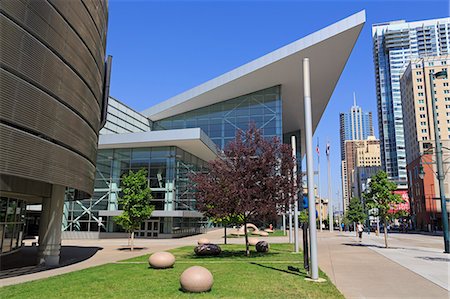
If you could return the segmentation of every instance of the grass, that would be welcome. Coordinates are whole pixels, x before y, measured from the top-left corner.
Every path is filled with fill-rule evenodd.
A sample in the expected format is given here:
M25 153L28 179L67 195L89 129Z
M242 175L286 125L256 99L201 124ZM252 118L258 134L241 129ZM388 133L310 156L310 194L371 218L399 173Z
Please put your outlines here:
M251 257L245 257L244 245L222 245L222 254L217 257L198 257L194 255L192 246L178 248L170 251L176 256L176 264L172 269L158 270L149 268L147 263L148 255L134 258L117 263L108 264L49 278L17 285L0 288L0 298L141 298L269 298L344 298L328 279L324 273L320 272L320 276L328 280L323 283L316 283L305 281L305 273L302 268L302 254L291 254L292 244L272 244L269 253L262 254L252 251ZM184 269L194 265L203 266L210 270L214 277L214 285L210 292L198 294L183 293L179 288L179 278ZM300 272L288 271L288 266L300 267Z
M285 236L283 231L281 230L277 230L272 233L269 233L269 237L280 237ZM264 238L268 238L267 237L263 237L258 235L254 235L250 233L246 234L250 237L257 237L262 239L260 240L264 240ZM227 234L227 238L244 238L244 236L238 236L230 234ZM288 233L288 231L286 235L287 237Z

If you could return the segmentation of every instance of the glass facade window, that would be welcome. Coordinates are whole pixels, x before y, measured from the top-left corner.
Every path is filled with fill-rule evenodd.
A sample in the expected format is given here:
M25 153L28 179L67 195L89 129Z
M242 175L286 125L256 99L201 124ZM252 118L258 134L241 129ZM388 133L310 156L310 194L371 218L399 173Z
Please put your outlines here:
M195 211L195 199L190 187L189 174L201 170L207 166L206 162L191 154L177 147L155 147L149 148L106 149L98 151L95 187L92 198L81 200L70 200L74 194L68 193L68 200L65 204L63 229L69 231L98 231L117 232L123 231L113 221L112 216L100 220L99 211L117 211L121 209L118 203L122 176L131 170L135 172L143 168L148 171L148 180L152 193L152 203L157 211ZM157 237L157 233L173 234L186 233L187 228L182 226L175 229L172 221L168 221L169 217L159 217L148 220L144 227L137 235L143 237ZM200 226L189 224L190 229ZM154 229L160 225L162 229ZM198 218L196 223L200 223ZM151 225L152 229L148 230Z
M237 130L247 130L251 123L255 123L256 127L260 129L264 137L272 137L276 136L282 141L282 111L280 86L276 86L266 89L208 106L157 121L153 122L153 130L163 130L193 128L201 128L219 148L223 149L228 142L234 140Z
M25 219L26 205L25 201L13 198L1 197L0 200L0 254L7 253L21 247L24 234L25 224Z

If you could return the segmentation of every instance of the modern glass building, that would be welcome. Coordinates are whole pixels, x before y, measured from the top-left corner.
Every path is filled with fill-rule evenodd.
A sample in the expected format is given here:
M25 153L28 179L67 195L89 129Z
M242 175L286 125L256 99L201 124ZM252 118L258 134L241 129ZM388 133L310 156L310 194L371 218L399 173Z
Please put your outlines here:
M25 204L43 204L39 222L39 263L53 266L59 263L61 239L61 223L66 188L76 190L75 194L91 194L93 190L99 130L102 126L108 95L110 60L105 61L108 8L107 1L102 0L92 1L73 0L69 1L0 1L0 8L0 156L0 242L2 246L1 255L10 253L21 246L25 220L23 216Z
M356 101L348 113L340 113L340 132L341 154L341 160L345 160L345 140L366 140L370 136L374 136L373 127L372 116L372 112L363 112L361 107L357 106Z
M291 136L296 136L299 162L304 152L303 81L301 69L303 57L309 57L311 64L312 95L313 99L313 130L319 121L365 21L365 12L360 12L231 71L139 113L120 103L110 99L107 121L99 139L94 195L90 198L66 202L63 237L101 238L105 234L109 236L125 236L114 223L113 217L122 213L117 199L120 195L121 177L130 170L148 169L148 178L153 196L152 203L157 208L137 233L137 237L156 238L173 238L202 232L208 221L196 208L195 197L190 187L189 174L205 170L208 161L215 159L228 142L234 140L237 130L245 130L254 123L266 138L277 137L284 142L291 143ZM118 132L117 127L124 127L123 120L130 124L129 116L133 116L133 125L128 127L129 132ZM141 127L148 122L149 127Z
M378 114L378 118L381 147L382 166L390 178L396 181L400 188L407 189L407 177L405 144L400 85L400 77L412 58L442 55L450 53L450 17L430 20L413 22L395 21L373 25L372 29L373 43L373 55L375 70Z

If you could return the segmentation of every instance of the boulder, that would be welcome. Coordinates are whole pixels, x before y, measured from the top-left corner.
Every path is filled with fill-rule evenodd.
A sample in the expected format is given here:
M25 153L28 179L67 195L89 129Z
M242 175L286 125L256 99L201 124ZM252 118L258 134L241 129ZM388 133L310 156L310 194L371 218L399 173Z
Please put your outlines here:
M157 269L162 269L169 268L173 266L175 262L175 258L174 255L168 252L156 252L151 255L148 260L150 267Z
M198 266L192 266L184 271L181 275L180 280L180 284L182 289L187 292L197 293L209 291L213 284L213 277L210 271L204 267Z
M268 242L264 241L259 241L256 245L255 247L257 252L265 253L269 251L269 246Z
M218 255L221 253L221 249L218 245L209 243L207 244L198 245L198 246L194 248L194 251L197 256L213 256Z
M266 237L270 234L264 231L260 231L259 234L261 236Z
M197 245L201 245L210 243L210 241L206 238L200 238L197 243L199 244Z
M275 231L273 230L268 228L263 230L268 233L272 233Z
M250 237L249 239L248 237L248 241L249 245L254 246L259 242L259 239L254 237Z

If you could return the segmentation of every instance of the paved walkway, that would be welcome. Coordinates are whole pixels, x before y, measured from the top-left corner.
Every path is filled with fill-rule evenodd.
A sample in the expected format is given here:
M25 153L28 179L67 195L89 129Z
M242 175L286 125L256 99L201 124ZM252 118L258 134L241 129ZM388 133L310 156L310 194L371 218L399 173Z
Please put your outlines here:
M321 268L346 298L450 298L448 290L449 276L449 256L442 253L438 246L442 243L436 237L415 235L389 235L389 241L393 248L386 249L381 247L384 243L382 236L376 237L373 233L369 236L365 233L361 242L351 233L330 232L318 233L319 259L319 264ZM428 247L417 247L424 244Z
M450 264L449 256L441 253L442 241L440 237L406 234L390 234L389 239L392 248L386 249L380 247L383 243L382 236L376 237L373 233L369 236L365 233L361 242L351 233L336 232L332 233L326 231L318 233L319 265L346 298L450 298L449 288ZM15 277L0 279L0 286L9 285L53 276L107 263L113 262L157 251L188 245L194 245L200 237L207 237L211 242L223 244L223 230L214 230L205 234L179 239L136 239L136 246L143 249L132 252L123 250L127 243L127 239L89 240L67 240L63 242L63 246L71 246L75 248L86 247L90 248L101 247L91 257L83 261L63 267ZM267 239L272 243L287 243L288 237L272 237ZM243 238L228 239L228 243L235 244L243 244Z

